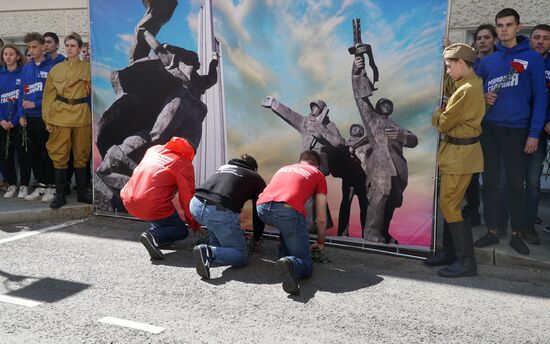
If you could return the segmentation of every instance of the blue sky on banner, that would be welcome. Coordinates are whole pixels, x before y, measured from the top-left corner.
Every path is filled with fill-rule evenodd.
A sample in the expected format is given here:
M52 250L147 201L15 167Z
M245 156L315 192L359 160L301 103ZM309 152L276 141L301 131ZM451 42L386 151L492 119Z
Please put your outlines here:
M380 71L379 89L373 97L373 102L382 97L393 99L395 106L394 120L415 132L421 138L419 147L409 151L409 156L423 160L422 166L433 169L435 137L429 118L436 103L443 66L440 56L446 16L447 2L439 0L397 0L393 1L373 0L313 1L267 0L263 1L245 0L214 0L215 31L223 49L225 93L230 151L258 151L258 143L265 143L282 154L286 151L273 142L274 132L282 145L299 146L299 137L281 120L258 105L264 96L273 95L292 108L305 115L311 99L325 99L331 110L329 115L346 138L350 124L361 122L351 92L350 71L353 58L346 50L352 43L351 20L356 17L361 18L363 41L372 45L375 59ZM142 16L144 9L141 1L90 0L95 93L108 104L115 98L108 77L108 71L127 66L127 54L135 25ZM158 36L160 41L195 49L196 39L197 15L201 0L180 1L171 21L163 27ZM288 154L279 158L288 160Z

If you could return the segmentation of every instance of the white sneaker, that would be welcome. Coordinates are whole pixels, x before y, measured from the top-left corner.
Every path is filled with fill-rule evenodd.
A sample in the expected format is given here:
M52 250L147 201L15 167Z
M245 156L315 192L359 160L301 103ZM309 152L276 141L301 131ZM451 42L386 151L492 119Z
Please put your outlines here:
M18 199L22 199L26 197L28 194L28 186L21 186L19 190L19 192L17 196Z
M8 199L10 198L14 198L17 192L17 186L15 185L10 185L4 195L4 198Z
M46 192L46 188L44 186L40 185L33 191L33 192L25 197L23 198L26 200L31 201L41 199L45 192Z
M55 189L50 187L48 188L47 188L42 198L41 197L41 201L45 203L49 203L54 199L55 193Z

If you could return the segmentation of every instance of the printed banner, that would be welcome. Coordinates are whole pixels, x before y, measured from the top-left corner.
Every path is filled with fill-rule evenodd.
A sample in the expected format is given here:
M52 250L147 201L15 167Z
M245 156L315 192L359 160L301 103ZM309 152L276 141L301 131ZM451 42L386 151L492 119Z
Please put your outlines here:
M260 173L267 183L279 167L296 162L301 151L312 148L322 155L322 170L327 176L332 227L328 231L329 238L345 242L426 251L432 245L432 225L434 210L434 179L437 136L431 125L431 112L438 103L443 67L441 53L447 13L447 2L438 0L388 1L325 1L321 2L274 0L268 1L186 1L90 0L93 81L95 200L97 208L109 211L123 211L117 194L148 147L165 141L171 135L189 137L203 154L195 162L199 184L226 160L246 153L257 158ZM181 96L182 78L175 70L191 71L205 77L209 62L218 52L220 61L217 83L206 91L201 102ZM189 101L197 115L189 122L190 114L166 108L173 99ZM242 216L245 227L250 225L250 209L245 209ZM198 56L200 67L193 63L191 56ZM175 57L184 65L173 66ZM202 113L200 103L209 110Z

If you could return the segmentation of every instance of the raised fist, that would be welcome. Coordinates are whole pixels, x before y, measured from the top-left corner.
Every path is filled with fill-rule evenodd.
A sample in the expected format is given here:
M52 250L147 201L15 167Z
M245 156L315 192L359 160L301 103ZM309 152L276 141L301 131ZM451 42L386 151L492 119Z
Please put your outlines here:
M262 100L261 105L262 106L266 108L271 108L274 100L276 99L271 96L267 96Z
M365 66L365 61L364 56L360 56L360 55L355 57L355 66L359 69L363 69Z

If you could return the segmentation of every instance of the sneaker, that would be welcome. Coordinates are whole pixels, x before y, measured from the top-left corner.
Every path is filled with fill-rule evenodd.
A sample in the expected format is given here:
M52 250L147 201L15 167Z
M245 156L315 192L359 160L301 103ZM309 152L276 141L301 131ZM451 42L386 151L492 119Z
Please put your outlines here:
M212 260L212 253L211 249L208 245L202 244L194 247L193 249L193 253L195 261L197 273L204 279L210 279L210 267Z
M474 247L486 247L494 244L498 244L499 243L499 239L497 235L489 231L485 234L485 235L474 242Z
M45 192L41 199L41 201L45 203L49 203L54 199L55 193L55 189L50 187L48 187Z
M21 186L19 190L19 192L17 196L18 199L22 199L26 197L29 193L28 192L28 186Z
M32 193L23 198L26 200L31 201L41 199L46 191L46 189L45 185L41 184L39 184Z
M282 285L283 290L289 294L294 295L298 295L300 292L298 282L294 275L294 266L292 262L289 258L284 257L279 259L276 263L276 267L280 274L283 280Z
M16 196L17 192L17 186L15 185L10 185L4 195L5 200L6 199L13 198Z
M542 231L546 233L550 234L550 226L545 226L547 227L543 227Z
M509 245L517 252L520 254L525 255L529 255L530 251L529 249L524 242L524 241L520 236L516 234L517 235L512 234Z
M541 240L538 234L534 228L533 227L523 228L521 235L527 243L534 245L539 245L541 244Z
M162 260L164 259L164 255L160 249L158 244L156 240L153 235L149 232L145 232L140 236L140 240L147 250L152 260L153 259L158 260Z

